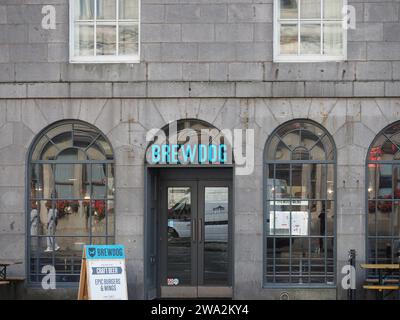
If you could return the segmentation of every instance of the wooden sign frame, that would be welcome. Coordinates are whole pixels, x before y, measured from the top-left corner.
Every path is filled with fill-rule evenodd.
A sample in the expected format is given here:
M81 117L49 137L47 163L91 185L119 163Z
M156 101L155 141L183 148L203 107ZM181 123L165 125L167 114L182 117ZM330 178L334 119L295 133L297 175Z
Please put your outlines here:
M128 292L126 275L126 271L124 247L120 245L99 245L99 251L111 251L114 249L106 247L118 247L116 248L123 252L116 255L120 258L113 258L114 254L110 254L101 255L97 252L92 256L90 251L89 253L90 257L86 257L86 252L91 249L86 247L97 247L95 246L85 245L83 248L81 270L79 281L78 300L92 300L90 291L95 289L90 287L90 281L96 278L91 279L89 272L90 272L89 267L93 268L94 270L98 267L93 267L92 262L97 261L101 263L106 264L110 261L119 262L120 264L119 268L121 273L121 276L123 280L119 282L122 287L120 291L122 295L121 299L128 299ZM99 267L99 269L106 269L108 268L112 270L115 269L114 267L107 266L103 267ZM87 259L95 259L89 263ZM118 300L118 294L117 297Z

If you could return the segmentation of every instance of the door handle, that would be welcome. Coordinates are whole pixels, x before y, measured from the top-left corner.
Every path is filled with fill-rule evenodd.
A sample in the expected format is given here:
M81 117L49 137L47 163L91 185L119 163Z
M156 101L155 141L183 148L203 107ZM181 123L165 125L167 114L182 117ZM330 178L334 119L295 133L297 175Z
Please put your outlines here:
M196 219L192 219L192 241L195 242L196 240L196 231L197 233L196 224Z
M202 227L203 225L202 220L200 217L198 226L199 238L199 239L200 244L203 240L202 237L203 239L202 231Z

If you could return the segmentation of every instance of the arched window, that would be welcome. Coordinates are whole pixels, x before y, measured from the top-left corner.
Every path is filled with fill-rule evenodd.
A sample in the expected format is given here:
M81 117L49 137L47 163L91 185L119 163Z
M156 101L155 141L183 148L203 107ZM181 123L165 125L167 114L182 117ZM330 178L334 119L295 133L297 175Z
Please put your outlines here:
M28 225L29 282L40 282L43 276L41 272L43 266L50 265L55 266L57 283L64 282L75 282L79 281L82 248L84 244L109 244L114 242L114 158L112 148L105 136L95 126L79 121L62 121L48 127L35 139L29 155L28 172L28 196L27 211Z
M371 263L397 263L397 255L400 250L400 122L397 122L385 128L375 139L368 150L367 165L366 192L368 201L367 228L367 260Z
M271 285L334 285L335 281L335 191L336 153L334 143L328 132L318 124L307 120L293 120L278 127L268 139L264 153L265 164L264 179L264 206L265 210L264 223L265 228L264 257L264 285Z

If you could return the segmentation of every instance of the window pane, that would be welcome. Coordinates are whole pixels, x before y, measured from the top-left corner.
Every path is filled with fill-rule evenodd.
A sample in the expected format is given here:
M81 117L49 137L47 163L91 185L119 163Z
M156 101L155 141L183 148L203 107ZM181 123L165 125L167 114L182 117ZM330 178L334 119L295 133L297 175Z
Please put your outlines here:
M88 216L84 200L57 200L57 209L56 207L57 221L56 230L55 234L58 236L89 236L89 231Z
M89 196L89 191L88 170L87 165L79 164L55 164L55 182L56 196L58 199L69 198L83 199Z
M107 205L107 201L99 200L91 200L90 205L91 206L89 211L91 212L91 227L92 225L91 233L93 236L97 236L106 235L106 229L107 225L106 220L107 211L108 211Z
M298 17L298 1L296 0L280 0L280 18L283 19L297 19Z
M375 201L368 201L368 235L371 236L376 236L376 229L377 223L376 225L376 220L377 214L376 216L377 208L377 202Z
M292 167L292 181L291 185L290 192L292 198L304 199L309 197L308 195L310 183L310 165L306 164L293 164Z
M75 41L74 46L75 52L75 56L93 56L94 54L94 27L92 26L82 25L76 24L75 27Z
M54 191L54 182L52 165L48 164L33 164L31 167L31 199L50 199Z
M96 54L99 55L115 55L116 53L116 27L114 26L97 26L96 39Z
M393 166L393 171L392 180L393 178L392 186L394 190L392 191L394 192L393 197L396 199L400 199L400 166Z
M138 1L136 0L119 0L119 18L120 20L125 19L138 19Z
M289 164L277 164L276 167L275 180L271 181L270 182L271 185L273 182L274 188L274 192L275 198L286 198L290 197L288 187L290 184L290 168Z
M376 216L377 230L377 235L380 236L391 236L391 221L392 205L393 205L392 201L378 201L377 208Z
M105 164L92 164L91 167L91 175L92 193L91 198L94 199L99 199L106 198L107 196L107 191L106 187L107 183L107 165Z
M75 0L75 20L93 20L94 16L94 0Z
M285 283L289 283L289 264L290 242L289 238L275 238L275 266L276 278L276 282Z
M342 25L340 24L324 24L324 54L330 55L334 55L338 56L343 54L343 49L342 51L343 43L343 32Z
M342 19L342 13L343 1L341 0L324 0L324 18L327 19Z
M116 0L96 0L97 2L97 19L102 19L115 20L116 18Z
M291 24L293 25L285 24L287 25L282 24L280 30L280 53L283 54L297 54L298 48L298 28L297 24Z
M312 201L311 204L311 235L314 236L324 236L325 234L325 220L327 215L326 214L325 202L321 201Z
M301 19L320 19L321 17L321 1L319 0L301 0L301 4L300 13Z
M395 201L393 204L392 217L393 237L397 237L400 238L400 203L399 201Z
M321 29L319 24L303 24L301 25L300 34L300 53L303 54L320 54L320 42L321 36L320 31Z
M119 55L137 55L138 53L138 26L136 25L120 25L119 30Z

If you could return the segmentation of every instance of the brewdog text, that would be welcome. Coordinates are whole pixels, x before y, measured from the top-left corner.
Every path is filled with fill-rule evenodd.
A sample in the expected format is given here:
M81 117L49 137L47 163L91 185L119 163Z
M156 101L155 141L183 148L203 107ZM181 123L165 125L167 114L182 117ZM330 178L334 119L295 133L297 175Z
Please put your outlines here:
M217 145L212 144L210 145L199 144L195 145L171 144L166 144L164 145L152 145L151 148L152 163L155 164L165 163L172 164L202 164L211 163L209 164L217 163L224 164L227 160L227 147L225 144Z

